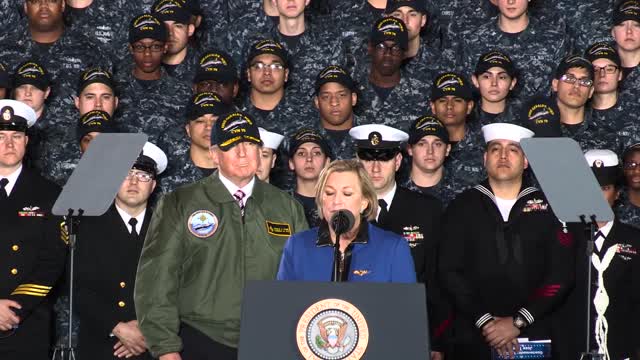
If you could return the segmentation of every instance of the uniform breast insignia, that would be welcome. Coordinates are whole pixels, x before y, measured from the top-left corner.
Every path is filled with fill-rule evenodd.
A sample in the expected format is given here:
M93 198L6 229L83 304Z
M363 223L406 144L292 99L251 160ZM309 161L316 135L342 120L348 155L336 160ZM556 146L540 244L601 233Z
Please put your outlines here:
M533 198L535 199L528 200L525 205L522 211L526 213L531 212L547 211L549 205L542 200Z
M422 232L420 232L420 226L407 226L402 228L402 235L406 240L411 248L413 248L421 244L424 239L424 236Z
M370 270L355 270L354 269L353 274L358 276L362 276L366 275L370 273Z
M290 224L286 223L280 223L269 221L265 221L266 225L267 232L272 235L279 236L285 236L287 237L292 235L291 226Z
M357 360L362 358L367 348L369 335L367 322L362 313L352 304L338 299L324 299L310 306L303 314L298 322L296 336L298 348L304 359L309 360Z
M21 211L18 211L18 216L21 217L43 217L45 216L45 212L41 210L38 206L26 206L28 207L24 207Z
M204 210L199 210L192 213L187 222L187 226L191 234L199 238L206 238L211 236L217 231L219 223L217 218L212 212Z
M622 259L627 261L631 259L630 255L636 256L637 254L637 250L629 244L617 244L617 248L616 251Z

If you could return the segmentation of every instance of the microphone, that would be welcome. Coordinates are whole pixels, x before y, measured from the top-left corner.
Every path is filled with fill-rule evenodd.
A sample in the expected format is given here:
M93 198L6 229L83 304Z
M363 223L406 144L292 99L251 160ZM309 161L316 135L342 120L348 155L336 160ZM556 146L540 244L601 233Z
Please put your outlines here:
M331 227L338 236L347 232L354 226L355 222L355 217L350 211L345 209L341 209L332 215L330 222Z

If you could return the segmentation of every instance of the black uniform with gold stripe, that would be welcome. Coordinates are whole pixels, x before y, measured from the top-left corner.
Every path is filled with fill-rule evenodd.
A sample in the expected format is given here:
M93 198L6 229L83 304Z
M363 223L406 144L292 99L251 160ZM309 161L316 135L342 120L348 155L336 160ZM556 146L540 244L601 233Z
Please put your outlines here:
M21 321L16 329L6 332L0 331L0 360L26 359L33 360L47 359L51 341L51 302L48 296L64 270L66 250L64 242L60 240L59 227L61 219L52 215L50 211L60 191L59 187L28 169L23 167L7 200L0 200L0 299L8 299L18 302L22 308L14 311Z
M147 209L139 236L136 240L130 233L129 229L113 204L103 216L83 219L79 227L76 257L77 271L76 300L80 325L78 341L78 351L79 359L90 359L94 360L107 359L117 359L113 354L118 338L110 335L112 330L119 322L127 322L136 319L133 297L135 279L138 262L146 233L151 217L151 208ZM148 351L141 355L130 359L151 359Z
M441 351L442 343L439 339L444 331L448 316L447 308L442 299L436 277L437 261L436 257L438 242L441 236L441 230L442 206L439 200L432 196L414 192L398 186L387 213L381 212L376 223L381 228L395 233L405 238L409 244L414 262L417 280L426 284L428 307L432 339L432 349Z

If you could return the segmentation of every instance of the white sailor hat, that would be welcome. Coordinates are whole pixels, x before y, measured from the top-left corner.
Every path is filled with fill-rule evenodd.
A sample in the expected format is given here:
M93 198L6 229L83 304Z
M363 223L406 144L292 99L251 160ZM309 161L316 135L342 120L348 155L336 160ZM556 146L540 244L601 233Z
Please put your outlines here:
M399 148L403 142L405 142L409 139L409 135L405 132L386 125L378 124L368 124L354 127L349 131L349 135L355 140L356 144L359 149L386 149Z
M23 131L35 124L37 117L35 111L26 104L19 101L3 99L0 102L0 130Z
M273 132L270 132L259 126L260 139L261 138L263 142L263 147L268 148L275 150L278 149L284 138L284 136Z
M620 174L618 154L610 150L605 150L595 149L593 150L588 150L584 155L587 162L591 168L598 181L601 186L615 184L618 182Z
M521 126L516 125L507 123L492 123L494 124L489 124L482 127L482 131L484 138L486 144L494 140L508 140L520 143L521 139L530 138L534 136L534 132L528 129Z
M154 175L158 175L165 171L167 167L168 161L166 154L158 147L152 143L147 142L144 146L140 155L134 164L133 168L148 172Z

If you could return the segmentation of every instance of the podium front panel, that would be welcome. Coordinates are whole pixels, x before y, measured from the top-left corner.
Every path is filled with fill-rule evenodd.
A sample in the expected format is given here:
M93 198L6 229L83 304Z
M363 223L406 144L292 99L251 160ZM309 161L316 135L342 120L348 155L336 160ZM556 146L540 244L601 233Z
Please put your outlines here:
M324 300L333 299L353 305L346 308L352 315L347 322L361 324L354 327L360 329L363 319L366 323L359 335L361 341L366 337L366 348L361 358L369 360L386 359L421 360L428 359L430 348L427 321L427 312L424 285L420 284L302 282L285 281L252 281L245 286L241 323L241 331L239 349L239 360L272 359L285 360L304 359L299 349L300 335L299 322L303 328L308 322L307 330L315 345L329 346L330 341L334 343L339 339L327 340L327 329L335 329L339 333L339 328L345 321L328 316L313 317L313 313L322 311L322 307L309 308L316 303L327 304ZM315 358L337 360L357 358L358 352L362 350L356 347L349 356L341 356L339 352L333 357L321 354ZM352 333L346 339L359 338Z

